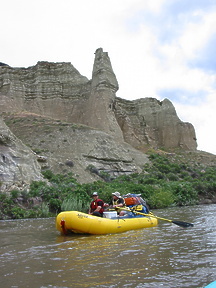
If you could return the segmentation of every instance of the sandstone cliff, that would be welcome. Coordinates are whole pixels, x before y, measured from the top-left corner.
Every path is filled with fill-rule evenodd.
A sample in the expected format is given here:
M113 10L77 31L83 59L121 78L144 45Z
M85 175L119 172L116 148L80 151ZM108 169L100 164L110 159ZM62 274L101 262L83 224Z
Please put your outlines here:
M38 62L36 66L25 68L12 68L8 66L0 66L0 108L2 112L13 112L26 111L72 123L84 124L103 131L113 136L119 141L123 140L136 148L140 146L147 145L168 148L181 148L195 151L197 146L194 128L191 124L182 122L177 115L174 107L170 101L166 99L161 102L152 98L146 98L133 101L127 101L123 99L117 98L115 93L118 89L118 83L112 68L108 54L100 48L95 51L95 58L92 76L92 81L83 76L69 63L60 63Z
M116 100L115 112L116 118L123 133L125 141L138 149L140 149L148 145L152 147L162 147L166 149L173 148L179 148L190 151L196 151L197 145L194 127L190 123L182 122L178 117L172 103L167 99L160 101L154 98L145 98L132 101L128 101L118 98Z
M161 101L151 98L147 98L131 101L126 100L116 97L116 92L119 88L108 54L100 48L96 50L92 76L91 81L80 74L71 63L61 63L39 62L34 67L22 68L13 68L7 65L0 66L0 109L1 115L13 133L33 150L39 150L43 157L37 159L43 169L51 169L55 172L62 173L71 171L77 175L81 182L95 180L101 170L107 172L112 176L139 171L148 159L141 151L145 151L150 147L155 147L167 149L179 149L195 151L197 146L195 132L192 124L183 122L178 117L174 107L168 99ZM11 169L9 178L5 177L7 163L1 160L0 166L2 171L1 177L3 182L12 177L19 177L15 170ZM39 177L38 165L32 159L32 180L34 172ZM94 166L97 172L93 175L88 170L89 165ZM2 141L1 152L5 150L7 146ZM5 127L1 119L0 126ZM28 151L32 156L32 151Z

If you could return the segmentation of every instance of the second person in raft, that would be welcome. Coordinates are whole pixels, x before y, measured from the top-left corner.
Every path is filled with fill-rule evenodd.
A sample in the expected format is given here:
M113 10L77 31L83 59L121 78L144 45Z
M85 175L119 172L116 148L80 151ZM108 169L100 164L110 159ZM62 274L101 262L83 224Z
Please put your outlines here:
M104 204L104 206L109 206L107 207L116 209L119 216L124 216L126 213L127 212L118 210L118 206L119 208L123 208L125 205L124 197L123 199L118 191L117 191L113 193L112 194L112 199L109 204Z

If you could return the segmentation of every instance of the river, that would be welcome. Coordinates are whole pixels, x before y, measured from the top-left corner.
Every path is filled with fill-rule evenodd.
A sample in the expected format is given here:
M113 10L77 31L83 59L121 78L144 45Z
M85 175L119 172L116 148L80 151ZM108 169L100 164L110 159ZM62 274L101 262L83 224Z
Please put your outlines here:
M173 220L178 220L193 223L195 227L183 228L162 220L157 227L131 231L119 234L103 235L82 235L62 236L55 230L55 218L41 219L28 219L22 220L0 221L0 237L1 241L0 254L0 275L1 287L8 288L65 288L74 287L87 288L91 287L114 288L124 287L131 288L171 288L175 287L202 288L216 279L216 223L215 219L216 204L208 205L166 209L153 211L158 216Z

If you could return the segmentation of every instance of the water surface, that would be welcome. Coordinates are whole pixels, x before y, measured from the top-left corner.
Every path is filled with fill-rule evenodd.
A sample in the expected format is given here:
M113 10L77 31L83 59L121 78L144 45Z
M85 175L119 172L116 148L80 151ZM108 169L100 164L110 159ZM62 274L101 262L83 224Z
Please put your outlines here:
M0 221L0 258L1 262L0 267L1 287L26 288L44 288L95 287L120 287L145 288L162 287L168 288L179 287L201 288L216 279L216 223L215 219L216 205L197 206L159 210L154 211L158 216L173 220L179 220L194 223L194 227L185 229L168 222L161 221L157 227L125 232L120 234L100 235L86 235L61 236L55 228L55 218L6 221Z

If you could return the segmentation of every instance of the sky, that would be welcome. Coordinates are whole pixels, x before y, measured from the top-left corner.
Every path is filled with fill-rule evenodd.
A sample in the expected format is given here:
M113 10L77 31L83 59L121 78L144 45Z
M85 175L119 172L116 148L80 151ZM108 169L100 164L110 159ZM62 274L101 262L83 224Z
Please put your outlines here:
M200 150L216 154L216 135L215 130L216 116L216 0L78 0L9 0L1 2L1 10L0 25L1 29L0 48L0 61L14 67L25 67L34 66L39 61L62 62L71 62L76 69L84 76L91 80L95 50L101 47L109 55L113 69L119 84L119 89L116 95L124 99L133 100L148 97L152 97L162 101L164 98L168 98L173 104L179 117L182 121L191 123L195 129L199 151Z

